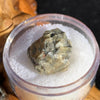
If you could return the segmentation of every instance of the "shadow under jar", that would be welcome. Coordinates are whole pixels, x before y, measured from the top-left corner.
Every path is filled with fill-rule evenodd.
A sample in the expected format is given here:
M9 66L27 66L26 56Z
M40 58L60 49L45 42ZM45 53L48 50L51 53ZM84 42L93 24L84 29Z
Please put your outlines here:
M66 15L58 14L42 14L44 15L39 15L35 17L29 19L25 21L19 25L12 31L7 40L4 48L3 57L3 61L5 69L7 73L13 90L20 100L83 100L86 96L93 85L95 77L100 61L100 57L99 48L95 38L93 34L89 28L81 22L78 20L72 17ZM50 25L55 27L60 28L64 31L69 30L67 34L72 43L72 48L73 48L72 52L72 56L70 60L70 65L72 65L76 68L73 68L74 72L72 72L72 66L69 66L68 70L64 72L59 72L52 75L42 75L34 71L34 68L31 62L27 56L27 50L28 48L32 43L40 38L45 30L50 29ZM93 57L91 64L85 55L84 57L84 53L77 51L77 46L75 47L73 43L74 43L74 38L78 37L78 35L76 36L74 35L74 31L76 35L77 34L79 33L87 40L86 45L89 44L92 52L92 54L89 54L89 51L85 52L86 55L90 55L87 57L91 58ZM79 70L78 69L74 63L74 62L79 60L80 61L81 57L79 56L83 55L84 61L81 61L78 65L82 65L84 67ZM75 43L77 43L75 45L82 46L84 41L83 40L82 42L80 37ZM75 58L73 58L74 52L76 49L76 53L80 55ZM85 51L85 49L87 50L88 48L82 48L81 46L80 51L82 50ZM69 78L68 75L64 75L64 73L69 73ZM88 69L85 72L84 68ZM88 62L85 65L84 62ZM71 73L73 77L71 77L70 73ZM56 79L52 78L56 76ZM64 83L62 82L60 83L63 79ZM29 73L30 75L26 74ZM26 71L28 70L29 72Z

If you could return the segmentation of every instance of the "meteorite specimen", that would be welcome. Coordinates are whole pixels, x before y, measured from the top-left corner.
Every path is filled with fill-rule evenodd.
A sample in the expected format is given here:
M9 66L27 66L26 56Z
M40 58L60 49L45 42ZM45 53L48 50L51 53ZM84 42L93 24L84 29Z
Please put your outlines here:
M71 53L71 47L72 49L71 43L67 38L66 34L62 31L59 29L58 28L54 29L45 31L42 37L33 43L32 44L28 49L28 55L34 65L34 68L39 72L45 74L49 74L61 71L67 70L68 67L70 63L69 60Z

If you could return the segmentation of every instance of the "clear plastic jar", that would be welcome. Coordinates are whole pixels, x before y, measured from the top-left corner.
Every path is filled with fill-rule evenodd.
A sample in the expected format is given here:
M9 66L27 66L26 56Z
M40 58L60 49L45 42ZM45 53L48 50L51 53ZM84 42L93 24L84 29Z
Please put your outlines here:
M89 28L81 22L78 20L72 17L64 15L58 14L42 14L44 15L39 15L35 17L29 19L25 21L19 25L12 31L7 40L4 48L3 59L4 64L6 72L7 72L11 85L13 90L20 100L83 100L86 96L93 85L95 77L100 61L100 57L99 48L95 38L93 34ZM20 36L22 36L26 30L36 26L42 23L43 24L47 24L48 22L53 24L56 23L62 24L68 26L69 26L77 30L77 31L81 31L83 35L87 38L91 45L92 46L95 57L95 58L92 65L87 73L79 79L76 81L72 83L61 86L53 87L41 86L34 84L32 84L26 81L21 78L13 71L9 62L9 57L11 50L11 46L14 45L14 44Z

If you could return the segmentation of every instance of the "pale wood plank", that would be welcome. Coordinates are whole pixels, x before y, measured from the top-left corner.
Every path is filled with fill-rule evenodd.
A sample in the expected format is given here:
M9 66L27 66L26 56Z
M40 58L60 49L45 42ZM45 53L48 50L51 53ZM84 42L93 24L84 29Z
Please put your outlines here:
M99 90L94 86L91 90L88 96L87 96L85 100L100 100L100 90Z

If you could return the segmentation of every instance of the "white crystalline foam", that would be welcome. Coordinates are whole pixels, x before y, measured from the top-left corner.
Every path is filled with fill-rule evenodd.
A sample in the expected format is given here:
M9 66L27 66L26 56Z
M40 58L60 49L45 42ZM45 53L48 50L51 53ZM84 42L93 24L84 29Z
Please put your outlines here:
M34 27L28 30L22 35L17 40L13 46L10 54L10 63L12 68L16 74L25 80L31 83L44 86L59 86L63 85L68 84L77 80L85 74L87 73L91 66L93 62L94 58L93 50L90 44L86 38L79 32L70 27L64 26L60 24L56 24L50 25L52 24L46 24L48 25ZM63 72L59 72L51 75L42 75L36 72L34 69L33 65L27 55L27 49L31 44L31 43L39 38L45 32L43 31L54 29L54 28L58 28L65 32L67 36L70 40L72 44L72 54L70 60L70 65L67 71ZM53 62L56 63L58 62Z

